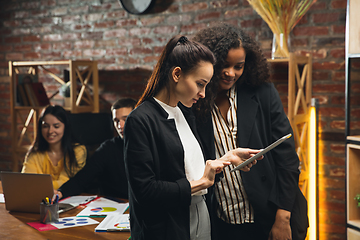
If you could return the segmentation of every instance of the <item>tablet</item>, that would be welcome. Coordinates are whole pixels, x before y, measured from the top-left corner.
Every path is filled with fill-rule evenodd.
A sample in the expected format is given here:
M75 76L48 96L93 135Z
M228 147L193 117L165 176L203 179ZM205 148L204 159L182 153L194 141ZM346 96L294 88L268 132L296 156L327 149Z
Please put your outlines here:
M248 159L230 171L231 172L236 171L234 170L239 170L247 165L260 157L283 142L287 139L291 137L292 135L291 133L285 136L284 136L273 143L258 153L252 157Z

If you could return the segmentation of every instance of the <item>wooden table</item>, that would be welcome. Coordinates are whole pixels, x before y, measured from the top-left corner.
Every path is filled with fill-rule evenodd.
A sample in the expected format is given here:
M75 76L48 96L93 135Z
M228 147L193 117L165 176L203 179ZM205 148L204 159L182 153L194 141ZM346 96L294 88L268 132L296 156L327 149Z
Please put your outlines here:
M17 240L19 239L36 240L46 239L53 240L59 239L63 240L86 239L86 240L95 239L100 240L105 239L127 240L130 236L130 232L94 232L96 225L90 225L56 230L44 231L39 231L26 224L29 222L34 222L39 221L40 214L13 212L8 212L5 207L5 203L0 203L0 239L12 239ZM60 214L59 218L74 216L83 209L77 208L61 214ZM98 221L102 221L104 218L93 218ZM2 186L0 182L0 193L2 193Z

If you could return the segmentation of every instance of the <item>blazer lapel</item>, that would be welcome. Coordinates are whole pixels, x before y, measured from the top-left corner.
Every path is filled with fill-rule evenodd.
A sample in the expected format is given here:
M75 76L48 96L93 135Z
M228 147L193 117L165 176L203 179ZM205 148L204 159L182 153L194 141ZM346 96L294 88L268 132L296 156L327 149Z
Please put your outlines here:
M254 91L250 88L243 84L238 87L237 94L237 124L238 128L237 133L238 143L237 143L239 147L247 147L252 131L253 127L255 123L255 119L258 109L258 103L254 99Z

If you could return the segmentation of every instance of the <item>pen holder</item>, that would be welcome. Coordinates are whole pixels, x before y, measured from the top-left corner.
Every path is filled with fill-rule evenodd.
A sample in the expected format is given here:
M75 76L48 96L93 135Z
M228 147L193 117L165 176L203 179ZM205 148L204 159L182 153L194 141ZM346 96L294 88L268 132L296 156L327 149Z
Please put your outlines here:
M58 210L59 210L59 203L49 204L40 203L40 222L46 224L53 222L57 222L59 218Z

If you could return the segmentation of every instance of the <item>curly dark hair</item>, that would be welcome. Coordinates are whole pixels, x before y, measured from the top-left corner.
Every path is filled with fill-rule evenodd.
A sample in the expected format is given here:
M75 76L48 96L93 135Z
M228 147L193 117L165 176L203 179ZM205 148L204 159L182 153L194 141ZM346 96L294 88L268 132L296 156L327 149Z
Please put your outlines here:
M194 105L195 111L199 116L203 116L213 108L215 99L218 91L218 84L229 50L234 48L243 47L246 53L244 69L242 76L238 79L236 83L238 87L242 84L246 84L255 87L265 82L269 82L269 69L267 61L258 43L254 40L246 33L238 27L226 23L223 23L201 30L194 36L193 40L201 43L210 49L216 57L216 63L214 66L214 74L206 90L206 97L200 100Z

